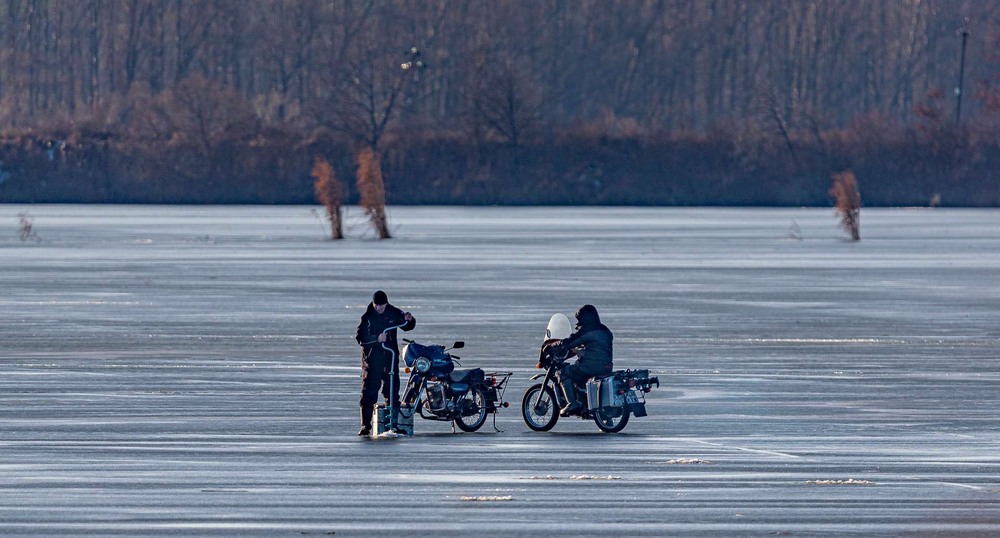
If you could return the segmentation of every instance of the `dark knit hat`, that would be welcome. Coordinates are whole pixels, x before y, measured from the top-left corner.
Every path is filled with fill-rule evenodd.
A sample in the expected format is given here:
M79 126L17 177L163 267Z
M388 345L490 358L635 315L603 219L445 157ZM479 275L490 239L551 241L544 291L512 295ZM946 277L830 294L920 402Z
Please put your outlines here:
M387 294L381 290L377 290L373 296L372 303L377 306L387 304L388 302Z
M587 304L581 307L575 314L579 326L584 327L591 327L599 325L601 322L597 309L593 305Z

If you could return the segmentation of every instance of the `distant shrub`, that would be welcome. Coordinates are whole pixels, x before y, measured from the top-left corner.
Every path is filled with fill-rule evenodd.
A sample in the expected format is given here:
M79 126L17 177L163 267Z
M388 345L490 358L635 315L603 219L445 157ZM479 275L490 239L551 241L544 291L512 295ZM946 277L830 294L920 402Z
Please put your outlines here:
M835 200L835 214L840 216L842 226L850 235L853 241L860 241L860 195L858 191L855 177L851 170L833 174L833 183L828 193Z
M338 180L330 163L321 157L316 157L312 172L315 193L318 201L325 207L331 227L331 239L338 240L343 238L341 210L341 206L343 201L344 191L342 183Z
M366 147L357 156L357 185L360 197L360 204L376 232L378 239L386 239L391 237L388 226L385 208L385 190L380 161L380 155L371 148Z
M30 239L39 239L33 228L33 218L26 212L18 213L19 221L19 234L21 241L26 241Z

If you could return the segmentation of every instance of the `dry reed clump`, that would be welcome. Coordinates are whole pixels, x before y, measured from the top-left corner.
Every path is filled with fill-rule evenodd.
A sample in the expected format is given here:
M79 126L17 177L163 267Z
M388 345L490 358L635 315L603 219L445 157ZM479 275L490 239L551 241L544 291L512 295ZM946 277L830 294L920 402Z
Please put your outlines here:
M835 200L835 214L840 216L842 228L850 234L852 241L860 241L860 194L857 188L857 183L853 172L847 171L833 174L833 183L828 193Z
M338 180L330 163L320 156L316 158L311 174L315 181L314 188L317 199L325 208L331 227L331 239L336 240L343 239L341 206L342 206L344 189L342 183Z
M370 148L364 148L357 157L357 185L360 196L360 204L375 229L378 239L386 239L391 237L388 226L385 208L385 191L379 154Z
M19 236L21 241L26 241L29 239L33 239L38 240L38 237L33 228L33 218L26 212L18 213L19 223Z

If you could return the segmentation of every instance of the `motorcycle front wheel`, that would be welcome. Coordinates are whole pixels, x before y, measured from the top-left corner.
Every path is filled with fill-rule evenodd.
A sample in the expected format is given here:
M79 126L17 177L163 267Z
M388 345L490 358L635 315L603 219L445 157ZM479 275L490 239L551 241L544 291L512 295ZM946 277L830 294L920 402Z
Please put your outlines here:
M559 411L555 395L551 387L538 383L528 388L522 400L522 416L528 427L534 431L548 431L554 427L559 417Z
M477 387L473 387L468 392L458 399L458 404L460 408L467 408L476 410L474 414L456 417L455 422L458 428L466 432L474 432L481 428L485 422L487 417L487 409L485 396L482 390Z
M605 413L604 410L609 408L599 408L594 411L594 420L600 430L607 433L617 433L624 429L628 422L630 415L630 410L627 408L610 408L609 411L615 411L618 416L614 416L610 413Z

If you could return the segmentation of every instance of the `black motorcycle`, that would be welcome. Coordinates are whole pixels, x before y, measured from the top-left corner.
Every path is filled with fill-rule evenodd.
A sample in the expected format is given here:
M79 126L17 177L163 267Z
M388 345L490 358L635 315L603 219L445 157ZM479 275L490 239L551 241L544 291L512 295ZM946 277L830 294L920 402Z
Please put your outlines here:
M625 428L631 415L642 417L647 415L645 408L645 394L651 391L653 385L659 386L658 378L649 376L649 370L619 370L605 376L599 376L587 382L585 386L574 385L578 402L583 402L583 408L579 413L579 419L593 420L601 431L615 434ZM567 337L569 333L553 335L560 330L568 331L569 321L561 314L556 314L550 322L537 367L545 369L545 373L533 375L532 380L543 378L542 382L529 387L522 398L522 417L529 428L535 431L548 431L554 427L566 402L555 375L572 355L572 351L546 345L555 340Z
M480 368L466 369L455 369L459 357L449 354L450 350L464 348L464 342L458 341L449 348L439 345L423 345L411 340L403 339L406 344L401 352L410 377L401 399L400 417L401 423L417 414L426 420L450 421L461 430L471 432L480 430L490 413L495 415L498 409L510 406L502 399L511 373L487 372Z

